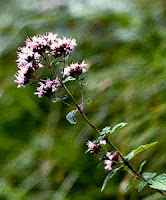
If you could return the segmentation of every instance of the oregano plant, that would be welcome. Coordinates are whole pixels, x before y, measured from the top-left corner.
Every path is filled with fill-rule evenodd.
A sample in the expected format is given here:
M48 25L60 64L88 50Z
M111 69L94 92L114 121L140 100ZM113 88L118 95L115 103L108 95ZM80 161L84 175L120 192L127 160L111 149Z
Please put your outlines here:
M126 188L127 192L131 187L135 186L139 192L145 187L147 186L160 193L165 196L166 186L166 173L159 174L147 172L142 173L142 169L146 162L147 161L142 162L138 168L138 171L133 168L129 161L142 152L152 147L158 143L156 142L142 145L125 155L115 146L111 138L112 134L117 134L119 130L126 126L128 124L124 122L117 124L111 128L108 126L100 130L88 119L84 111L85 105L90 105L92 102L92 98L84 99L83 88L86 84L83 75L87 70L87 65L84 60L80 63L67 63L68 58L77 45L75 39L69 39L65 37L59 38L57 34L51 33L47 33L44 35L39 35L26 39L24 47L19 48L17 63L19 69L15 76L15 81L18 85L18 88L24 87L29 83L37 84L36 91L34 94L41 98L46 97L54 103L61 101L67 105L72 106L66 101L69 97L74 104L74 108L70 112L65 115L68 122L74 125L77 123L77 115L80 114L84 120L93 130L97 134L93 141L88 140L86 144L88 148L86 152L96 156L103 165L108 174L105 179L101 188L101 191L103 191L108 182L121 170L126 171L134 178ZM68 82L71 82L79 87L80 93L80 102L77 101L73 94L67 86ZM64 90L65 96L59 96L58 90Z

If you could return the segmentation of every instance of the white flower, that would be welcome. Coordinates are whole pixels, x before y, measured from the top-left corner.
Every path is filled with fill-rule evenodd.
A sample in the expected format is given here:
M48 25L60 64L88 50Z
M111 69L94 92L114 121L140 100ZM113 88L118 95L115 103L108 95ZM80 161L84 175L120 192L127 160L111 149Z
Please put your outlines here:
M106 140L100 140L100 144L103 145L101 144L106 145Z

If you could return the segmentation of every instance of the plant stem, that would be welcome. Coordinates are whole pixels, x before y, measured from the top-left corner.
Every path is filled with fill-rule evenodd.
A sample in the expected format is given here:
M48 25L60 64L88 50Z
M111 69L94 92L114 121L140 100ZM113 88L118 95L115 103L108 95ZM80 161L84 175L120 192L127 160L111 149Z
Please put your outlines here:
M84 106L84 98L83 91L83 87L81 83L80 79L79 77L78 81L81 93L81 110L83 110Z
M100 133L100 132L95 125L92 124L89 120L84 113L84 112L80 107L75 99L69 90L64 83L60 80L60 82L62 86L66 91L73 101L78 110L86 122L90 125L93 130L95 130L95 132ZM116 146L110 141L108 140L110 139L106 138L107 142L113 149L113 150L117 151L117 152L121 158L123 162L137 177L142 180L146 182L147 182L142 176L135 171L132 167L124 158L122 154Z
M106 139L107 143L111 146L113 150L117 151L117 152L122 160L125 166L129 167L128 168L132 173L134 177L140 179L138 180L143 181L145 182L149 185L150 185L148 181L143 178L141 174L137 173L129 163L130 162L126 161L123 155L115 145L107 138ZM59 80L62 86L66 91L71 98L73 102L77 108L81 115L84 119L95 132L100 133L99 129L93 124L91 123L84 113L84 112L81 108L72 94L66 86L61 80ZM166 196L163 192L164 191L159 190L155 190L164 196Z
M59 80L62 86L66 91L67 93L71 98L78 110L84 119L89 125L90 126L92 126L90 127L96 131L94 132L100 133L100 131L95 127L96 126L92 124L86 116L81 108L78 104L74 97L73 96L64 83L60 80Z
M59 81L61 85L65 90L67 93L71 98L73 102L77 108L81 115L88 124L96 133L100 134L100 130L93 124L90 121L85 114L82 108L82 104L80 107L79 105L74 97L70 91L58 76L55 74L59 80ZM132 173L134 177L140 179L138 180L146 182L149 186L150 184L147 180L143 178L141 174L137 173L129 163L127 160L126 161L123 155L115 145L107 138L105 138L107 142L112 148L115 152L116 151L122 160L124 165L128 167L128 168ZM166 196L163 191L154 189L155 190L164 196ZM53 73L53 70L50 64L49 66L50 69ZM64 63L63 69L64 71L65 64L65 60L63 61ZM83 93L82 95L82 102L83 100ZM80 88L81 90L81 87Z

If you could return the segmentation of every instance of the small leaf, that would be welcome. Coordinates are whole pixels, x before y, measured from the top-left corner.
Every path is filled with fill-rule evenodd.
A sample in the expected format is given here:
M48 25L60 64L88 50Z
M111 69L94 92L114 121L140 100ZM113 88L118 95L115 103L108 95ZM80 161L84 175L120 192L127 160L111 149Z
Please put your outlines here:
M129 183L125 188L125 192L128 192L129 191L131 187L131 183Z
M122 122L120 123L115 125L112 129L110 133L112 133L122 128L128 124L124 122Z
M63 95L65 96L61 98L52 98L52 102L54 103L58 103L57 102L66 100L68 97L67 95Z
M87 85L87 81L83 82L81 82L81 85L86 86Z
M73 76L68 76L65 80L61 81L64 83L68 82L69 81L73 81L77 79L72 77Z
M93 140L93 143L97 144L98 143L102 140L105 140L105 135L101 135L103 136L99 136L96 140Z
M126 186L125 191L126 192L128 192L134 184L136 180L136 178L135 178Z
M54 64L57 65L61 63L62 61L60 59L59 61Z
M52 101L53 103L57 103L58 102L62 100L59 98L53 98Z
M132 151L126 156L124 158L128 161L132 159L133 157L139 153L143 152L144 151L158 143L159 142L154 142L149 144L143 145L142 145L136 149Z
M149 187L152 188L160 190L166 191L166 174L164 173L156 177L155 178L148 181L150 183Z
M103 129L101 133L101 135L107 134L110 133L111 129L111 128L107 126L104 128Z
M142 162L137 173L139 173L143 170L142 169L146 162L146 160Z
M111 171L106 177L103 183L101 191L103 191L109 180L115 175L118 170L118 168L112 170Z
M103 160L101 160L97 166L96 168L98 168L103 164Z
M139 193L147 184L147 182L141 182L138 186L137 184L137 189Z
M76 124L77 122L76 118L76 114L77 110L73 110L71 111L66 115L66 119L72 124Z
M66 95L65 94L62 98L63 101L67 99L69 97Z
M144 172L142 175L144 179L148 180L154 178L156 175L156 173Z
M91 151L90 147L89 150L88 148L85 152L85 154Z
M93 100L90 98L88 98L85 102L86 105L88 105L92 104Z

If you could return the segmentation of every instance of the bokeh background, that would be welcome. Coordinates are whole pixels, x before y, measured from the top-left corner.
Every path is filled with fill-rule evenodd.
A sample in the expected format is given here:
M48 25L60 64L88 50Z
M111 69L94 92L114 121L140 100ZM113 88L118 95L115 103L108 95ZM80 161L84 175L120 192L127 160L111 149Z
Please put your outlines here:
M166 0L160 0L73 0L25 0L0 0L0 200L32 200L36 199L47 200L111 200L138 199L151 200L159 199L160 196L148 188L139 193L134 189L125 194L125 187L130 181L130 176L122 172L113 178L101 194L100 189L106 174L103 168L96 168L98 162L96 158L89 154L85 154L86 148L85 143L88 138L95 139L95 134L78 115L78 125L71 125L66 121L65 116L71 109L61 103L54 104L45 98L39 99L33 94L36 87L29 85L25 88L17 89L17 85L13 81L17 69L15 61L17 48L24 45L25 37L52 31L58 33L60 37L65 36L75 38L78 45L71 57L71 61L81 61L85 59L90 65L89 71L85 75L88 81L84 96L93 98L93 104L86 108L86 113L90 119L100 129L106 126L111 126L123 121L129 123L126 127L111 138L124 154L142 144L158 141L158 145L133 159L131 163L137 170L142 160L147 160L144 170L160 173L165 172L166 164L166 136L165 132L166 110L166 30Z

